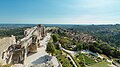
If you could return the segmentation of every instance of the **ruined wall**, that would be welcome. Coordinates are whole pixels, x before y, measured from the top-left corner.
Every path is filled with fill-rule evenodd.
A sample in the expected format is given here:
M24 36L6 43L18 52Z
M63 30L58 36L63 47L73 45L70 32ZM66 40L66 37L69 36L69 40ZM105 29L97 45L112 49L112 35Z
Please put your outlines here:
M24 32L25 37L19 41L18 41L16 45L16 40L14 36L10 37L5 37L7 38L0 39L0 47L1 45L0 50L0 61L3 61L2 58L2 53L5 54L4 57L5 55L4 59L4 64L5 62L8 63L12 62L15 63L20 63L23 58L25 59L29 51L30 52L37 52L37 49L40 45L40 40L44 38L46 35L46 31L44 25L39 25L39 26L31 28L26 29ZM21 45L20 49L19 46L19 45ZM11 47L10 48L10 49L7 48ZM8 51L5 50L9 49L8 50ZM9 62L6 61L10 60L9 61ZM36 38L33 38L34 37ZM16 52L17 51L19 52ZM3 53L4 52L6 53Z
M15 44L16 44L16 41L15 36L10 36L12 37L5 37L1 39L0 40L0 63L4 63L2 57L2 53L7 50L10 45Z

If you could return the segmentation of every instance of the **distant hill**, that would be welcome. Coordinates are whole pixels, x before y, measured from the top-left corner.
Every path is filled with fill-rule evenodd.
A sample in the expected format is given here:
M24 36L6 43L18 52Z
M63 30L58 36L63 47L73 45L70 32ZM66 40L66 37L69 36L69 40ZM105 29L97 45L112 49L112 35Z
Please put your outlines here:
M9 29L7 28L11 29L16 28L28 27L32 27L36 25L37 24L0 24L0 28L4 28Z
M54 26L67 29L70 30L81 33L86 33L96 37L98 39L108 43L113 46L117 48L120 48L120 24L115 24L117 25L52 25Z
M120 24L112 25L77 25L71 24L73 25L69 24L43 24L47 27L54 27L52 26L57 27L64 28L70 30L72 30L76 32L82 33L86 33L96 37L96 38L108 43L113 46L115 47L119 47L120 49ZM28 27L32 27L38 24L0 24L0 30L3 29L12 29L19 28Z

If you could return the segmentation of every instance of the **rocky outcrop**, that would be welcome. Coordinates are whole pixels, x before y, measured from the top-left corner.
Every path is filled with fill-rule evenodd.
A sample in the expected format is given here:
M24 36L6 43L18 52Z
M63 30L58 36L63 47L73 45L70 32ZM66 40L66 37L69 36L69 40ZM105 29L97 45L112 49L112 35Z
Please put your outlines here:
M8 56L5 56L6 55L10 52L8 51L10 49L9 46L11 46L12 44L16 44L16 39L15 36L12 35L11 37L4 37L4 38L0 39L0 63L5 64L6 62L5 61L8 58ZM3 56L4 55L4 56Z
M26 29L24 32L25 37L23 38L19 41L17 41L17 44L14 36L10 37L12 38L5 38L0 41L2 43L0 43L2 47L1 46L0 52L1 50L1 56L4 62L5 60L5 63L11 63L15 64L20 63L24 63L26 57L30 55L32 54L30 53L34 53L37 52L37 49L40 45L40 40L42 40L46 35L46 31L44 25L40 25L42 24L39 25L31 28Z

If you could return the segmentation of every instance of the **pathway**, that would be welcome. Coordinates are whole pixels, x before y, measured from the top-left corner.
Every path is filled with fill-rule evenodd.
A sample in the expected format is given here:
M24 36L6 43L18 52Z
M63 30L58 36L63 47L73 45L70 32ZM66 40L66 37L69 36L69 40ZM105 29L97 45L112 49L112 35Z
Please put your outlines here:
M46 50L46 46L48 42L49 41L51 36L50 35L52 34L48 33L47 35L41 42L42 47L38 48L38 52L27 57L25 61L25 66L31 65L34 64L39 64L44 63L48 60L45 60L49 57L51 57L51 61L55 61L53 63L55 67L58 67L59 64L56 57L49 56L47 52L44 50Z
M75 51L71 51L64 49L61 45L60 43L59 45L60 49L69 53L72 54L73 57L77 52ZM69 57L75 67L77 67L77 66L75 62L69 54L67 54L67 57Z

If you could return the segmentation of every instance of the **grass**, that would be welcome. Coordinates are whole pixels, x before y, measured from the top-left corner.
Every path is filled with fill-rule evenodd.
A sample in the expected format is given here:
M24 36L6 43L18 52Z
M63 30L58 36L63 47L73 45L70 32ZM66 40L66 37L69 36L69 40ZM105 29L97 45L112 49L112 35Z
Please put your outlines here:
M103 61L101 62L100 62L90 66L88 67L109 67L108 64L110 63Z
M81 64L85 65L91 65L96 63L95 60L94 60L90 58L89 58L83 54L80 54L76 56L76 58L79 64L83 63Z
M61 52L63 51L59 50L56 49L54 54L57 55L59 55L63 53Z
M54 54L55 54L57 58L62 65L64 67L73 67L73 65L71 61L70 60L66 55L62 54L62 52L63 51L59 50L56 49Z
M69 58L65 55L61 55L61 54L57 56L58 61L59 60L63 67L73 67L73 65Z
M72 62L68 59L69 58L64 55L60 55L56 57L59 59L57 60L59 60L63 67L73 67L73 66Z
M77 67L81 67L81 66L77 61L75 57L74 57L69 53L63 50L63 52L64 52L69 55L71 56L75 63L76 63Z

